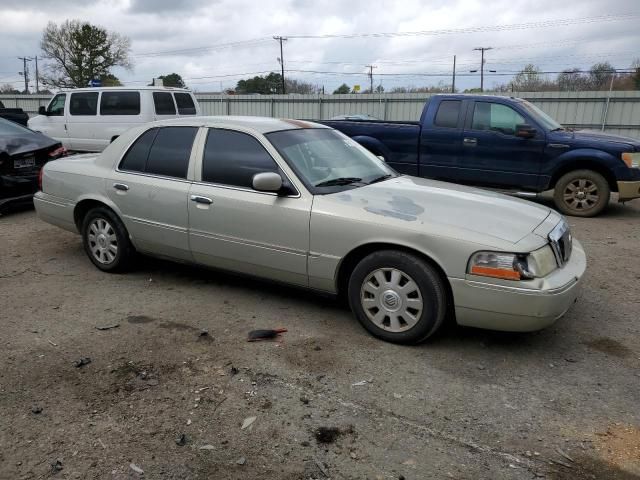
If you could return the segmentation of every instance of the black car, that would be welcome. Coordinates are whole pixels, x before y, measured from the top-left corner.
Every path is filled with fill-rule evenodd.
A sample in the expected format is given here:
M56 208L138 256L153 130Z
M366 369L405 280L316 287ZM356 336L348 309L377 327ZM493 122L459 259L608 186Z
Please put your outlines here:
M34 131L10 121L0 118L0 213L5 213L9 207L24 204L31 204L33 195L38 189L38 177L40 169L47 161L68 155L61 143L43 134Z

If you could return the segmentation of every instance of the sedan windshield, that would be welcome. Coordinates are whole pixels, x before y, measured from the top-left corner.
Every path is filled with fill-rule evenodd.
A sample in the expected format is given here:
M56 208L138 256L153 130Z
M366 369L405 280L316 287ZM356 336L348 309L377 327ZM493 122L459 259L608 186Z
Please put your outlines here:
M395 172L382 161L356 142L335 130L327 129L298 129L273 132L265 135L310 190L314 193L329 193L362 186L388 179L396 176Z
M536 121L540 124L546 129L551 131L554 130L562 130L565 128L563 126L536 106L527 101L522 101L521 104Z

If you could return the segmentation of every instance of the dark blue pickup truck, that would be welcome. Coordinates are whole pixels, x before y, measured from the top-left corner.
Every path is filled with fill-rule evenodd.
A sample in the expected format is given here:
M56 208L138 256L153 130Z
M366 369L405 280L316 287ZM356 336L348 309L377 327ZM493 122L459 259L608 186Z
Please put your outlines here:
M402 173L459 183L532 194L553 189L556 207L565 214L585 217L598 215L608 204L611 192L617 192L620 202L640 197L640 140L599 133L575 131L565 128L534 105L524 100L511 97L451 94L432 96L425 106L419 122L395 122L360 120L337 120L319 122L343 132L389 163L393 168Z

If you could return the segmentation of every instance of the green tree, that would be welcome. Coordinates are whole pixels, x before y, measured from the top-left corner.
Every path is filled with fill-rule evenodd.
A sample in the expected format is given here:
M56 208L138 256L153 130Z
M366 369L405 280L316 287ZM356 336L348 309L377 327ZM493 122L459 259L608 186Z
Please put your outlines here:
M235 89L237 94L274 94L281 93L282 89L282 75L272 72L265 76L256 76L250 79L242 80L238 81Z
M43 78L43 83L55 87L86 87L92 79L100 78L110 73L110 69L115 66L120 66L131 69L130 52L130 40L126 37L80 20L68 20L60 25L50 22L44 30L41 42L41 48L44 53L43 57L50 61Z
M345 83L344 83L341 85L333 91L333 94L348 94L351 92L351 88Z
M102 86L109 87L122 86L122 83L120 81L115 75L109 73L100 76L100 79L102 83Z
M612 77L612 75L615 76L615 68L608 62L601 62L593 65L589 71L588 82L590 90L608 90Z
M163 80L163 86L170 87L183 88L187 87L180 74L172 73L167 75L162 75L156 78Z

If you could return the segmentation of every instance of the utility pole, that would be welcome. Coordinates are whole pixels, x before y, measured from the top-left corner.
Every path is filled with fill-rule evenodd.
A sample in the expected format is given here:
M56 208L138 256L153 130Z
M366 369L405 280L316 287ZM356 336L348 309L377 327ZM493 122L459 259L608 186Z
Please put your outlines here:
M35 72L36 90L36 94L39 94L39 77L38 62L38 58L39 57L35 56Z
M484 55L485 51L491 50L493 48L491 47L478 47L473 49L475 51L481 51L481 66L480 70L481 74L481 82L480 91L483 92L484 90L484 62L485 64Z
M378 67L374 65L368 65L365 67L369 68L369 72L368 76L370 77L370 92L373 93L373 69Z
M17 57L18 59L23 60L23 71L18 74L23 75L25 84L25 93L29 94L28 86L29 88L29 73L27 63L28 62L32 61L33 59L29 57Z
M282 89L282 94L286 93L285 83L284 68L283 45L283 41L289 40L285 37L279 36L275 36L272 38L280 42L280 56L278 60L281 65L281 69Z
M456 70L456 55L454 55L453 58L453 68L452 87L452 93L455 93L455 88Z

